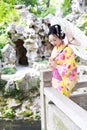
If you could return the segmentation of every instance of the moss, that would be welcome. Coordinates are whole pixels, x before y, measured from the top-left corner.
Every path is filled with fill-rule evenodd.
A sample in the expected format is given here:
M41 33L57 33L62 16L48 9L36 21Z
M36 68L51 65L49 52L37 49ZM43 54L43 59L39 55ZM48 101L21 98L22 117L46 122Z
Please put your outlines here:
M33 113L31 110L25 110L27 111L23 111L18 114L21 115L28 117L34 114Z
M37 112L33 115L33 119L36 120L40 120L40 114L41 113Z
M3 89L7 82L7 81L0 79L0 91L2 91L2 89Z
M2 109L5 105L6 107L6 99L4 97L0 96L0 109Z
M5 68L3 68L2 71L3 74L13 74L17 71L16 70L15 68L7 67Z
M6 107L4 108L2 114L3 112L3 117L11 119L11 118L15 117L15 112L13 108Z

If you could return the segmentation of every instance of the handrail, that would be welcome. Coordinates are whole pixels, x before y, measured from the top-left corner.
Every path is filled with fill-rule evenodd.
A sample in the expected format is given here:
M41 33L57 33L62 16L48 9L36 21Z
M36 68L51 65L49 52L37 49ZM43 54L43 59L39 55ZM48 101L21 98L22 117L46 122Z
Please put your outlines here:
M87 112L78 105L71 100L66 97L55 90L55 89L51 87L49 88L44 88L44 94L48 99L49 97L50 101L54 103L62 112L66 114L66 116L68 116L72 121L73 122L80 128L82 129L80 130L86 130L87 128Z
M47 117L46 113L47 115L46 110L46 98L49 99L49 103L51 101L54 105L55 103L55 106L59 109L71 120L72 120L72 121L78 128L78 130L86 130L87 128L87 112L82 108L70 99L56 91L55 89L51 87L51 71L49 70L45 70L41 72L41 82L40 86L41 85L40 89L41 97L41 126L43 130L48 130L47 127L47 122L46 115ZM75 130L77 130L76 128Z

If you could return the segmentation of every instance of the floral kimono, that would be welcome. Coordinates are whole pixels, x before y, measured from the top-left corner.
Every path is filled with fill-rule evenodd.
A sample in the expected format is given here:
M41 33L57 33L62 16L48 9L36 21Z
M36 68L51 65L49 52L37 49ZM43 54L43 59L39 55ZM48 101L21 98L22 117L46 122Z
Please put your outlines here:
M70 96L70 93L73 87L74 87L78 80L77 73L77 68L74 57L74 53L72 49L68 46L67 46L63 43L57 48L58 47L54 47L54 48L51 55L52 58L56 58L54 60L56 66L52 71L52 86L62 93L68 97Z

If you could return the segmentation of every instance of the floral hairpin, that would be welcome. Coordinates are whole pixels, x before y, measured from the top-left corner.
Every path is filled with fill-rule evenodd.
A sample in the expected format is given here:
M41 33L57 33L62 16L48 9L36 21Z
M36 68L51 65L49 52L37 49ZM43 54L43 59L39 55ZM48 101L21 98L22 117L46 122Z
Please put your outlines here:
M56 33L57 31L57 35L59 38L58 28L57 24L56 26L55 24Z

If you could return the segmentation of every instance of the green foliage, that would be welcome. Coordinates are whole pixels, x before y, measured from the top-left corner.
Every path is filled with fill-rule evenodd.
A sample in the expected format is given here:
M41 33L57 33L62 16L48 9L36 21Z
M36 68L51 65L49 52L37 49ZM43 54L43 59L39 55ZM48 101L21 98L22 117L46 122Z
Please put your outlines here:
M0 35L6 32L6 29L8 25L7 22L3 22L1 23L0 24Z
M77 24L76 26L79 27L87 36L87 13L85 13L78 19Z
M22 4L23 2L26 6L31 5L33 7L37 5L38 5L38 0L27 0L23 1L25 0L20 0Z
M11 118L15 117L15 112L13 108L9 107L10 108L6 107L5 107L3 111L3 117L11 119Z
M34 6L38 4L38 0L2 0L5 2L9 4L15 5L20 4L25 4L26 6L30 5L34 7Z
M1 36L0 34L0 59L2 59L1 50L6 44L8 40L7 41L8 38L6 34L4 32Z
M1 49L3 49L3 48L7 43L11 43L12 42L7 33L6 34L6 29L8 25L7 22L2 22L0 25L0 60L1 58L2 60Z
M17 14L17 10L14 9L14 5L16 5L20 3L21 4L25 4L27 6L31 6L31 7L30 11L36 15L36 16L40 17L44 17L50 13L55 14L55 11L56 9L54 5L50 5L48 8L47 5L48 0L44 0L41 2L38 1L40 0L31 0L33 1L29 0L24 0L26 1L22 0L1 0L0 9L0 13L1 11L0 16L0 22L2 22L6 21L7 23L11 23L12 21L16 21L20 18L19 17Z
M64 0L64 1L61 6L63 13L64 17L65 16L71 12L71 1L73 0Z
M52 14L55 15L56 9L54 6L49 6L48 8L38 9L37 17L42 17L42 18L48 15L48 14Z
M23 111L18 114L21 115L22 115L26 117L30 117L32 114L33 116L33 114L32 110L25 110L27 111Z
M0 79L0 91L2 91L2 89L3 89L7 82L7 81Z
M18 16L15 9L14 10L14 5L12 5L12 3L7 4L9 3L5 3L8 1L4 2L5 1L1 0L0 5L0 13L1 11L0 16L0 24L1 22L5 22L9 23L13 21L17 18L18 18Z
M10 96L16 99L22 99L23 98L23 94L19 91L21 90L18 90L16 87L11 91L4 89L3 92L4 97L9 97Z
M31 1L33 2L29 4L31 5L30 12L34 13L37 17L44 17L48 15L49 14L55 14L56 10L56 6L55 8L56 5L52 4L54 5L51 5L47 6L48 0L43 0L42 2L38 2L38 0L36 2L36 3L32 1L34 1L36 0ZM32 7L32 3L35 3L33 5Z
M3 74L13 74L17 71L16 70L15 68L7 67L5 68L3 68L2 71Z
M9 4L10 4L14 5L18 3L17 1L19 0L1 0L3 1Z
M6 44L7 43L10 41L11 42L7 34L6 33L6 29L9 23L13 22L11 21L16 21L19 17L17 14L15 9L14 8L13 4L16 4L14 2L16 1L14 0L15 1L11 0L1 0L0 3L0 60L2 58L1 54L1 50ZM11 1L14 3L9 3Z
M0 37L0 49L2 49L5 44L6 46L6 44L8 40L7 41L8 37L6 33L4 35L3 33Z

